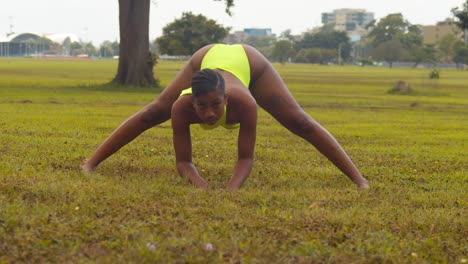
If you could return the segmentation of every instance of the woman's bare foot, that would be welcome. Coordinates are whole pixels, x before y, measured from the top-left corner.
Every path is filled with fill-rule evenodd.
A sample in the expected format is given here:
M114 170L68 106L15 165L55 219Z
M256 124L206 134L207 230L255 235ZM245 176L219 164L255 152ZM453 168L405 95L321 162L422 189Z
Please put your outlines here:
M361 182L357 184L357 185L360 191L361 190L365 190L370 188L370 186L367 180L365 180Z

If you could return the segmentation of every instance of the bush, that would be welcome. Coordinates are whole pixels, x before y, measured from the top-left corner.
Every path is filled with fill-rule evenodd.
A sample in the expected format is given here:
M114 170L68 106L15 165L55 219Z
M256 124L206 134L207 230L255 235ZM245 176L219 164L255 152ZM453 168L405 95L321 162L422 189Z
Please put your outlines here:
M439 79L440 76L439 71L438 69L432 69L432 70L429 75L429 78L432 79Z
M361 66L372 66L374 64L372 60L370 59L361 59L358 61Z

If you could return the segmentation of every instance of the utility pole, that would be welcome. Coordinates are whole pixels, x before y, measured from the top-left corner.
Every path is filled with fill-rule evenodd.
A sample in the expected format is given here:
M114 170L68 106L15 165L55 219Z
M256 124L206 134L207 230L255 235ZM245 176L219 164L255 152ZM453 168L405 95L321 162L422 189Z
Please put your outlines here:
M13 29L12 16L9 16L10 26L9 24L10 31L6 34L7 38L11 35L13 35L14 34ZM6 56L9 57L10 55L10 42L7 42L6 52Z
M468 44L468 28L465 28L464 31L464 43L467 44Z
M341 65L342 58L341 55L341 47L343 43L339 43L338 48L338 65Z
M7 32L7 37L8 37L13 34L14 34L13 29L12 16L9 16L9 22L10 20L9 29L10 29L8 33Z

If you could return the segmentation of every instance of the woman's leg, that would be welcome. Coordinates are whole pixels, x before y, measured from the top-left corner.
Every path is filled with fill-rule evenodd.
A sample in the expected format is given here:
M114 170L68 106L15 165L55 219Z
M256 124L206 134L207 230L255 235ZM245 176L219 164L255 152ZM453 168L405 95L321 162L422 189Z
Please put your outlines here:
M369 184L339 144L331 134L316 121L303 111L297 102L292 96L281 78L274 68L266 61L261 75L256 79L250 89L252 94L259 105L269 113L285 127L295 134L301 137L313 145L360 188L365 189L369 188Z

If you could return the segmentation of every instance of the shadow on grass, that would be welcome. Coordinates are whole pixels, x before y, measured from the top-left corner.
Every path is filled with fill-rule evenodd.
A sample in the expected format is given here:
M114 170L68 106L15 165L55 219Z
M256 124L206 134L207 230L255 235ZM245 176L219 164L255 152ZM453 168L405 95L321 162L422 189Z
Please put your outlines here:
M415 90L417 89L413 89L406 91L400 91L396 89L392 88L387 91L387 94L394 95L412 96L416 96L435 97L448 97L451 95L447 92L437 91L437 90L429 88L430 89L421 89Z
M143 86L145 87L137 86L129 86L121 85L110 82L106 83L98 84L82 84L74 86L63 87L68 90L79 91L86 91L109 92L114 92L135 93L159 93L164 89L159 84L152 86Z
M0 95L0 104L4 103L11 104L73 104L77 103L104 102L115 103L122 104L120 103L128 104L132 102L138 102L134 104L143 104L137 99L141 97L155 98L163 89L159 86L151 86L143 87L119 85L111 83L88 83L84 82L77 84L69 84L61 86L55 86L51 87L45 86L27 87L15 90L13 95L9 98ZM115 99L118 97L122 99Z

